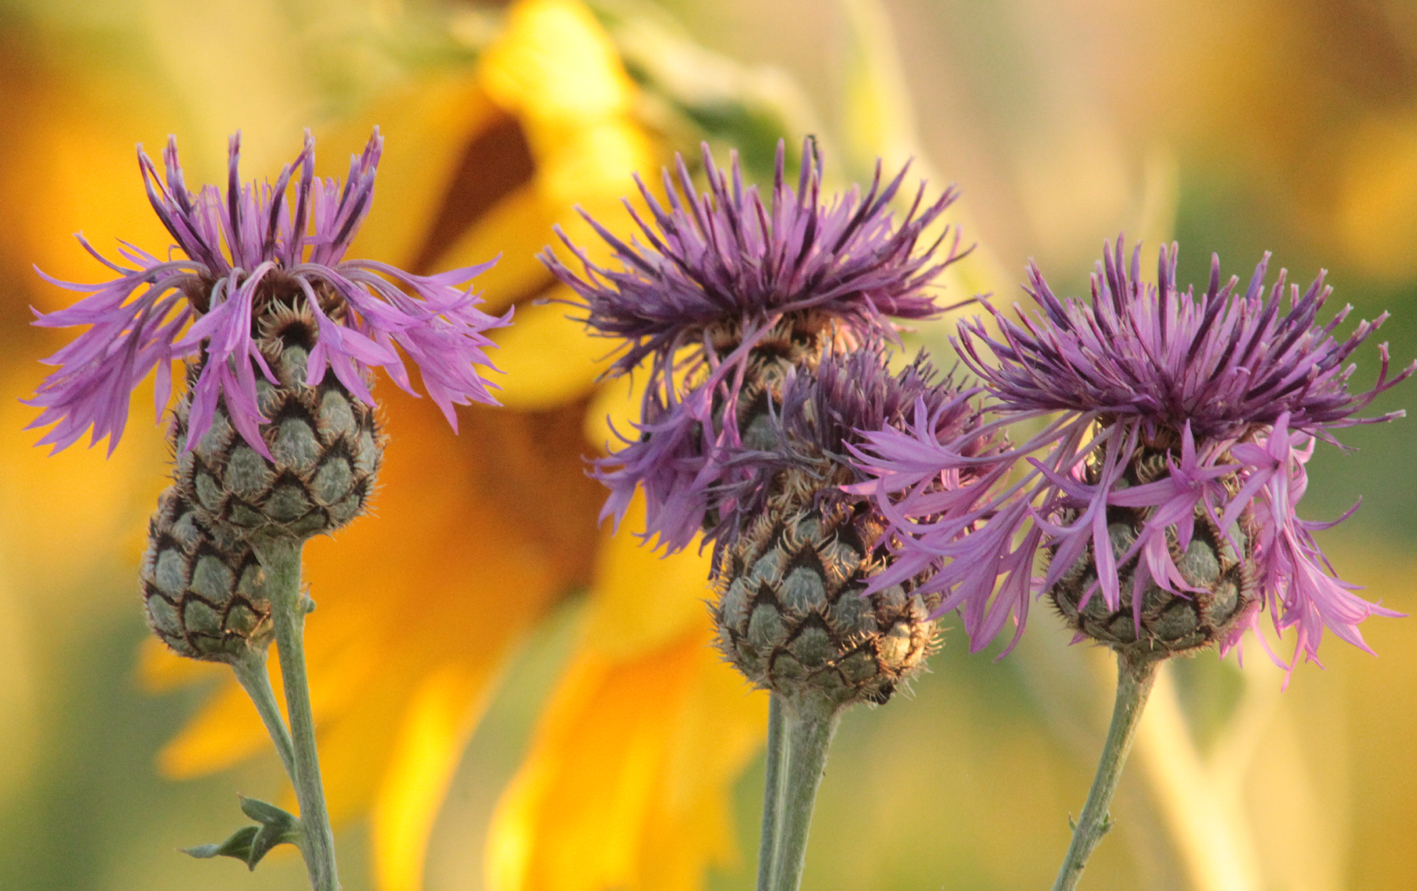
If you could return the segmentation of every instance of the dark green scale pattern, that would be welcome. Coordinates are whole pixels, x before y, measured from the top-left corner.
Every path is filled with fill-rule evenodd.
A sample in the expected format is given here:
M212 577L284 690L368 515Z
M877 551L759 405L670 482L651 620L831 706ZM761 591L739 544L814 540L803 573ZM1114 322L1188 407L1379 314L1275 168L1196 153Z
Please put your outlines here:
M788 697L823 697L840 706L859 701L885 703L901 682L916 674L935 645L938 630L929 615L939 598L926 599L898 585L862 599L860 593L879 564L864 541L874 541L879 530L860 528L862 522L846 514L826 518L812 510L786 511L772 504L762 520L719 558L715 571L717 599L713 607L720 651L754 684Z
M148 546L141 565L140 581L148 622L155 634L180 655L201 660L231 662L253 649L265 649L272 636L269 602L264 593L262 569L249 544L235 535L216 533L203 521L199 512L173 485L160 496L158 509L150 523Z
M247 534L268 534L304 538L334 531L366 511L382 456L384 438L376 422L374 410L350 394L330 371L316 388L303 385L308 350L305 343L273 341L284 346L271 364L280 379L280 387L258 379L259 405L270 423L262 425L262 437L275 461L269 461L252 448L232 426L223 401L219 401L211 426L192 450L185 450L191 386L196 372L189 373L189 395L179 404L173 436L177 483L209 525L229 527Z
M1201 507L1197 506L1192 540L1183 554L1173 526L1165 531L1171 556L1188 585L1201 589L1198 593L1167 592L1149 578L1142 591L1140 615L1133 608L1133 590L1138 557L1119 565L1120 599L1118 609L1110 611L1098 586L1095 553L1090 540L1084 553L1048 593L1068 625L1081 634L1137 659L1157 659L1207 648L1234 630L1255 603L1256 585L1249 557L1255 532L1248 511L1231 527L1229 541ZM1135 540L1151 514L1151 509L1108 506L1107 521L1114 558L1119 560ZM1166 475L1165 453L1141 448L1119 484L1123 487L1151 482ZM1245 552L1238 555L1231 539Z

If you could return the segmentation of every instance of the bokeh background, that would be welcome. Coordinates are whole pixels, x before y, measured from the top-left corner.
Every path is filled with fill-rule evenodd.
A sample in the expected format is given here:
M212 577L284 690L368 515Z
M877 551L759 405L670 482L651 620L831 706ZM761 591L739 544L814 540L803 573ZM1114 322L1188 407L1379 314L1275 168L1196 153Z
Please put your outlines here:
M759 177L777 138L819 137L836 186L867 177L877 155L964 190L953 219L979 247L947 284L945 297L987 292L1011 302L1031 257L1061 292L1079 293L1106 237L1180 241L1182 280L1204 281L1211 253L1244 280L1265 250L1301 284L1327 268L1334 306L1393 316L1381 332L1399 366L1417 356L1417 13L1407 0L1174 0L1147 5L1104 0L678 0L586 6L567 0L484 5L390 0L4 0L0 11L0 527L0 889L301 888L304 869L287 849L249 875L239 863L190 861L174 849L224 838L241 823L234 792L280 801L284 783L249 708L215 672L178 664L147 641L134 580L147 522L167 468L162 432L140 392L122 446L45 455L21 403L66 335L29 327L30 307L53 309L70 299L32 271L92 282L105 272L70 237L81 230L109 256L120 237L157 252L167 241L144 201L132 149L178 135L190 183L222 181L227 135L242 129L244 178L273 178L313 127L326 176L380 124L387 141L374 210L354 253L426 271L503 256L479 284L493 308L517 303L517 323L500 338L505 409L465 411L455 439L427 405L381 387L393 440L376 515L309 549L312 671L345 888L552 891L739 889L752 887L765 705L709 653L702 558L657 561L594 523L601 495L580 464L632 400L594 380L606 347L570 323L535 255L559 221L584 244L573 204L624 230L617 200L681 149L738 147ZM1333 641L1280 692L1281 674L1252 640L1243 668L1208 654L1170 666L1152 701L1114 813L1118 825L1089 866L1089 888L1325 890L1417 888L1417 624L1380 618L1363 626L1378 659ZM846 715L823 786L804 882L813 889L1018 889L1048 887L1089 781L1112 694L1106 655L1072 646L1041 608L1014 655L969 654L957 629L908 697ZM1320 537L1338 572L1387 606L1415 613L1413 421L1353 429L1314 457L1304 517L1327 520L1363 496L1355 518ZM948 323L915 334L948 364ZM1379 399L1375 414L1412 402L1411 384ZM1372 382L1378 353L1368 345L1353 382Z

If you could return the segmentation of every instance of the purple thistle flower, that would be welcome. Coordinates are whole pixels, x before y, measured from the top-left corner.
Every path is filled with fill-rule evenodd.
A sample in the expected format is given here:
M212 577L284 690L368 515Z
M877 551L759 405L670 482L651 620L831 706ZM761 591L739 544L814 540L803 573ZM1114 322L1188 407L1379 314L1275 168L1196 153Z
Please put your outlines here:
M617 527L629 507L637 486L643 489L646 502L646 539L654 535L669 554L688 546L709 520L713 492L723 475L722 462L708 458L732 449L721 432L715 436L709 389L700 388L690 391L681 402L675 393L656 389L647 390L642 401L641 419L633 424L639 435L633 438L614 430L623 445L605 458L595 459L591 473L611 490L601 513L601 520L613 516Z
M643 485L648 499L648 528L670 551L685 547L704 524L715 525L712 491L725 483L725 464L738 449L757 446L752 430L740 430L741 415L764 417L785 366L814 364L828 347L855 348L866 338L895 336L889 317L923 320L942 310L925 291L941 270L961 257L956 234L940 258L933 253L951 236L948 227L939 240L917 252L919 238L955 199L953 188L926 205L923 182L904 218L897 222L889 209L900 190L909 166L883 185L880 166L864 197L856 188L832 200L822 199L820 156L807 140L796 190L786 183L784 146L779 143L772 196L765 201L755 186L745 188L736 152L727 171L716 166L706 144L702 152L709 193L697 194L685 160L677 158L677 181L664 171L665 207L637 177L650 220L625 203L644 240L626 243L586 216L622 264L618 272L597 266L561 232L562 239L583 264L584 277L572 272L549 251L541 257L554 274L583 298L589 327L599 335L624 339L611 373L624 375L647 361L650 368L636 437L621 437L625 445L597 464L596 474L612 489L604 514L621 518L637 485Z
M1325 628L1367 650L1357 626L1367 615L1399 615L1361 599L1332 574L1310 532L1328 526L1299 520L1294 510L1306 486L1305 464L1317 439L1333 442L1335 429L1399 418L1401 411L1370 418L1354 417L1378 395L1417 371L1417 362L1390 378L1387 345L1381 345L1378 382L1366 394L1349 393L1350 355L1387 317L1361 322L1345 341L1331 336L1350 308L1320 327L1315 319L1330 292L1321 275L1303 294L1291 285L1288 311L1284 312L1285 272L1266 290L1267 254L1243 293L1234 277L1222 287L1216 257L1207 291L1199 296L1175 286L1176 246L1161 251L1157 287L1139 283L1139 247L1127 269L1120 239L1092 276L1092 301L1058 300L1034 266L1028 291L1041 310L1015 324L990 306L1000 332L996 340L979 318L959 325L965 362L982 379L1003 419L1018 420L1062 412L1045 430L1011 454L1015 458L1041 451L1024 474L971 516L939 521L912 487L968 462L914 431L886 431L874 437L861 463L889 496L904 549L891 573L898 576L950 560L926 586L945 594L942 609L960 607L975 651L990 643L1011 615L1022 631L1031 593L1081 585L1073 611L1082 614L1097 591L1110 611L1123 603L1123 580L1131 574L1130 603L1139 638L1145 604L1157 590L1196 602L1202 600L1190 547L1197 538L1241 564L1227 584L1238 590L1213 630L1223 653L1236 644L1245 628L1255 626L1261 604L1269 609L1277 632L1297 628L1295 654L1314 660ZM988 518L984 530L960 539L959 523ZM1031 576L1040 549L1050 556L1043 579ZM1126 516L1143 517L1136 528L1126 528Z
M812 316L843 321L856 331L889 336L894 329L886 318L925 319L941 310L924 290L941 270L960 257L957 236L942 260L932 256L939 243L917 254L918 239L957 197L952 187L926 206L923 182L904 218L898 224L889 209L907 174L908 165L882 187L879 162L871 187L863 197L856 187L824 204L821 192L822 160L811 139L805 141L797 189L785 182L785 146L779 142L772 195L766 206L756 186L744 187L737 152L732 152L728 171L717 167L706 143L702 156L710 192L698 195L684 159L676 155L678 183L664 170L663 183L669 206L664 208L637 175L636 182L653 219L647 222L626 200L625 205L647 243L625 242L588 216L586 220L612 248L624 268L618 272L597 266L558 229L558 234L585 267L584 279L568 269L549 250L541 256L549 268L586 300L587 322L597 334L627 341L613 369L623 375L651 356L656 374L668 375L677 352L684 347L703 347L703 360L718 366L747 344L754 343L787 316Z
M852 463L855 450L873 433L912 426L978 462L957 476L938 475L920 488L920 497L933 499L941 514L968 512L988 495L980 485L1001 451L1001 438L980 428L981 412L970 401L980 391L958 389L950 375L940 378L923 358L892 374L882 343L869 340L860 350L824 354L817 369L789 368L778 408L767 417L772 442L759 449L743 449L726 464L723 485L716 495L720 521L706 536L714 541L712 576L718 596L712 607L721 651L752 682L783 696L795 708L806 699L824 700L838 707L857 701L886 702L900 682L910 677L934 648L937 630L932 611L941 598L920 586L934 567L884 586L874 583L892 565L890 521L873 497L873 482Z
M719 544L731 546L738 533L759 514L787 477L798 490L799 499L825 511L839 505L866 501L874 486L866 485L871 478L853 462L871 436L885 430L918 429L973 461L961 471L932 479L919 495L930 500L937 515L968 513L985 494L977 484L997 462L1003 441L994 431L981 430L981 411L970 402L983 391L957 387L952 375L940 376L923 354L894 374L888 368L885 346L874 340L850 353L826 353L816 371L791 370L782 387L782 406L770 413L768 445L757 449L745 448L724 464L724 476L718 490L719 524L707 535Z
M414 392L396 345L419 365L425 388L456 430L455 404L496 403L478 369L492 366L484 351L491 343L484 331L510 323L510 312L498 319L475 308L479 298L457 287L491 266L494 261L430 276L414 275L382 263L342 258L369 209L382 140L377 128L362 154L353 157L345 185L314 177L314 140L307 130L301 154L281 171L275 185L241 184L238 173L240 134L231 137L226 195L210 184L195 193L187 189L172 136L164 152L165 184L140 146L137 154L149 201L185 258L162 260L122 240L118 252L131 267L106 260L80 235L84 249L119 275L101 284L75 284L39 274L62 288L91 294L69 308L38 316L35 324L46 327L92 326L44 362L58 367L26 403L44 409L29 428L55 425L39 442L66 449L92 427L91 445L108 436L112 452L126 425L130 392L153 370L158 368L156 402L159 416L171 398L171 362L197 356L201 366L193 388L187 447L192 448L210 425L219 398L226 402L234 427L255 450L271 458L261 436L256 373L277 382L253 335L253 320L275 302L306 305L315 318L319 330L305 370L306 383L314 387L330 370L350 393L372 406L367 377L374 366L383 367L398 386Z

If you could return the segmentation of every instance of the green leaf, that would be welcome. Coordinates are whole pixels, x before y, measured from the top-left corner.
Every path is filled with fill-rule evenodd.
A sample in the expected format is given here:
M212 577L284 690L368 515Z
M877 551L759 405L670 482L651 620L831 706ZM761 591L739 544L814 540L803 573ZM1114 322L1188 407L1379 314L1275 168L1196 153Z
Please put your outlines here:
M207 859L219 856L232 857L249 863L251 844L262 827L247 826L238 830L221 844L209 844L183 849L184 853L199 859Z
M285 827L299 827L299 821L297 817L281 808L261 800L238 795L241 811L264 826L277 825Z
M247 816L257 821L261 825L242 827L222 843L203 845L183 850L191 856L203 859L225 856L240 860L252 870L276 846L287 843L299 846L303 839L303 828L298 818L283 809L258 799L239 797L241 809Z
M303 837L303 831L299 819L285 810L258 799L240 797L241 807L244 813L262 824L251 843L248 865L252 868L273 848L283 843L299 844Z

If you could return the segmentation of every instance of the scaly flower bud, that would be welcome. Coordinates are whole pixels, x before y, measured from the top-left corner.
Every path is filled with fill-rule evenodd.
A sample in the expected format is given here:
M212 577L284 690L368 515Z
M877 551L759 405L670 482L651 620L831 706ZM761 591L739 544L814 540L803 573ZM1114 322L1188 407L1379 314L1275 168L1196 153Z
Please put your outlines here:
M488 365L486 330L509 322L476 310L477 297L456 287L489 267L490 263L430 276L412 275L381 263L343 258L370 206L382 139L376 130L362 154L353 158L346 184L314 177L314 142L307 131L303 150L272 186L239 182L240 134L231 138L226 195L213 186L188 192L172 139L165 150L166 182L140 148L139 161L150 202L186 259L161 260L124 242L118 251L136 270L103 260L82 238L84 247L120 276L98 285L55 284L93 294L68 309L40 316L36 325L92 327L47 361L60 366L28 401L45 409L30 426L57 425L40 441L67 448L92 426L94 442L106 435L114 448L125 426L130 390L156 367L159 414L170 399L171 362L184 357L188 363L187 387L173 424L178 486L205 523L300 538L335 530L365 510L384 442L375 425L370 372L378 365L403 389L414 392L396 346L419 364L425 388L456 430L453 405L494 401L478 369Z
M170 487L160 496L158 510L150 522L148 546L141 563L140 580L149 626L160 639L181 656L207 661L234 662L251 650L265 650L272 638L271 606L263 588L262 567L248 542L233 534L217 531L203 522L201 515L176 487Z
M1158 515L1154 507L1121 505L1113 501L1106 510L1108 537L1117 571L1120 597L1114 609L1099 593L1096 541L1089 539L1084 552L1071 566L1063 569L1047 592L1055 606L1080 639L1089 638L1124 653L1133 663L1190 652L1232 639L1250 619L1259 602L1253 562L1257 531L1253 510L1245 510L1223 533L1213 518L1198 504L1193 510L1191 539L1183 550L1174 529L1167 531L1161 541L1177 574L1170 579L1174 590L1157 583L1133 548L1138 539L1148 534L1148 522ZM1167 478L1171 471L1166 450L1140 447L1113 488L1117 494ZM1218 480L1233 496L1240 483L1233 472ZM1083 475L1086 482L1096 485L1098 467L1090 464ZM1063 526L1076 522L1076 511L1064 509L1060 517ZM1050 560L1056 556L1057 545L1048 548Z
M69 308L40 316L35 323L44 327L92 326L45 362L59 366L28 402L44 409L29 427L57 425L40 440L62 450L92 428L92 443L106 436L114 448L126 423L130 391L156 367L158 412L170 401L171 363L188 358L198 366L190 391L188 444L200 442L222 401L230 424L257 453L272 458L258 428L270 422L259 403L258 372L272 385L281 383L262 350L267 315L285 309L312 317L316 335L308 348L303 384L317 387L330 371L351 395L372 407L367 380L372 367L383 367L398 386L414 392L396 345L420 366L425 388L456 429L453 404L495 403L477 369L488 365L486 330L510 323L477 310L478 297L456 286L492 266L488 263L429 276L412 275L382 263L343 258L370 206L382 139L376 130L363 153L353 158L346 183L314 177L314 142L309 133L296 161L283 169L275 185L241 184L238 173L240 134L231 138L226 195L210 184L195 194L187 189L172 138L165 149L165 184L140 147L139 160L150 202L185 258L162 260L123 241L118 252L137 269L106 261L81 237L82 246L120 276L106 284L80 285L44 277L63 288L93 293Z
M940 600L937 594L924 597L899 584L863 597L862 592L881 562L876 547L883 525L870 516L857 517L845 506L823 513L806 506L796 495L784 495L771 501L761 520L743 533L716 561L714 571L718 599L713 608L720 649L750 682L794 700L820 696L836 707L864 700L879 704L888 701L897 685L918 671L934 647L938 631L930 613Z
M935 383L933 369L921 359L893 376L878 344L844 356L826 355L815 373L790 374L784 385L782 409L771 417L773 451L744 453L737 461L747 469L738 486L724 493L725 528L717 539L713 572L718 598L714 608L720 650L750 680L795 702L812 696L835 708L859 701L884 703L899 684L918 671L935 645L939 594L920 590L930 571L882 582L891 561L886 518L867 493L850 491L866 479L851 463L852 451L866 441L866 432L905 425L911 416L929 419L931 434L979 462L950 485L933 485L932 494L957 500L950 513L968 509L999 445L978 429L978 414L948 378Z
M189 393L178 403L173 426L177 486L210 525L299 538L331 532L363 513L373 488L386 437L379 430L373 408L352 396L339 380L328 377L314 387L303 385L310 352L318 338L315 317L306 308L293 309L273 300L259 321L259 347L277 381L257 380L258 406L270 423L259 428L271 458L262 457L236 430L223 400L219 400L207 430L189 449L187 443L192 388L199 376L198 366L188 368Z

